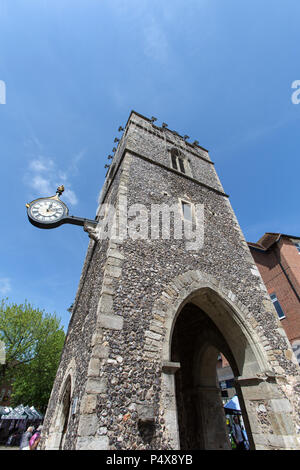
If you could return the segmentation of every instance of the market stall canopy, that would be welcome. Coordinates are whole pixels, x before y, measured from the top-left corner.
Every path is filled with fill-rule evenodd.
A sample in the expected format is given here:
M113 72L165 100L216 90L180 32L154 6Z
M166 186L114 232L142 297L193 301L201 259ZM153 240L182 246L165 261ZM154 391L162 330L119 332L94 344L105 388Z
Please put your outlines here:
M15 408L14 409L10 408L10 412L1 414L1 419L16 419L37 420L42 420L43 416L32 406L31 407L27 406L20 405Z
M230 412L242 413L241 412L240 405L238 399L239 398L235 395L232 399L227 402L224 406L225 411Z
M6 415L10 413L13 409L14 408L10 407L0 406L0 418L4 415Z

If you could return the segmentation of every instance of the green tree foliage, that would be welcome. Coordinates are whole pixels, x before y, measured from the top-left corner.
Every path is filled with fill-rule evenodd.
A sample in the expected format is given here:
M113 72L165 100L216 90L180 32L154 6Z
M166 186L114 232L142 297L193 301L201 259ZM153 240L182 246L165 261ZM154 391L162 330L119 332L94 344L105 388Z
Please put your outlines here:
M0 383L6 381L13 381L12 407L22 403L26 405L33 405L43 413L47 406L60 358L65 336L63 329L60 325L60 320L55 316L34 308L27 302L21 305L13 304L8 305L7 300L0 302L0 340L5 343L5 363L0 365Z

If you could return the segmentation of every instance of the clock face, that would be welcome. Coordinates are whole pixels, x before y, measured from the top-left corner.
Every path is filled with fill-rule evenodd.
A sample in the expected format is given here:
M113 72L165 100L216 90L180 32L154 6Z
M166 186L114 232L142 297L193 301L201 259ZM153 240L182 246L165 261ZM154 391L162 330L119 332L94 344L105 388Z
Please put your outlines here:
M47 224L51 225L59 221L68 214L68 210L64 203L57 199L45 198L41 198L31 203L30 207L28 209L28 215L30 219L35 222L42 225Z

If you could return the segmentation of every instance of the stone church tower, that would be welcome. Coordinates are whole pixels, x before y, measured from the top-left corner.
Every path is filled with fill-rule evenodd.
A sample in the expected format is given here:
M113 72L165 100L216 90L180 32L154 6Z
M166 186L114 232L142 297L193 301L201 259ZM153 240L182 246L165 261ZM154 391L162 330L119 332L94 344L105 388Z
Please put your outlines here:
M228 449L229 445L220 391L216 376L217 358L221 352L231 365L251 449L300 449L299 441L296 435L299 422L299 367L254 262L228 199L219 180L207 150L168 129L166 125L157 126L154 121L132 111L114 154L100 197L97 214L98 226L85 225L90 241L56 378L44 422L42 449L149 449L156 450L179 449Z

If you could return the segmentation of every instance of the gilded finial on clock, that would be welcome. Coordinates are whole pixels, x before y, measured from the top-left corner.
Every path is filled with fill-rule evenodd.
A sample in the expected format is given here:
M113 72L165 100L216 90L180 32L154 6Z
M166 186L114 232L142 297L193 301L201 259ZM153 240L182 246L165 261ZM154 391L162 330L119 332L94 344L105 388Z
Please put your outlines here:
M64 186L62 185L60 185L57 189L56 193L60 196L64 191Z

